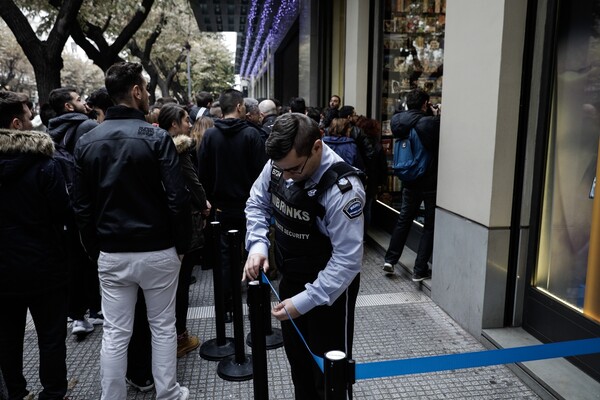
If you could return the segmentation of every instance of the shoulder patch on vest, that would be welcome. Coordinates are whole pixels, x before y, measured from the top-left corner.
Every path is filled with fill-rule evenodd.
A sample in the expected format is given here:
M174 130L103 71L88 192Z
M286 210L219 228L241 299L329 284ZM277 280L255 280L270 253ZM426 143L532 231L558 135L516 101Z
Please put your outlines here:
M350 219L354 219L362 215L363 209L362 204L359 199L355 197L347 202L343 208L343 211L346 216Z

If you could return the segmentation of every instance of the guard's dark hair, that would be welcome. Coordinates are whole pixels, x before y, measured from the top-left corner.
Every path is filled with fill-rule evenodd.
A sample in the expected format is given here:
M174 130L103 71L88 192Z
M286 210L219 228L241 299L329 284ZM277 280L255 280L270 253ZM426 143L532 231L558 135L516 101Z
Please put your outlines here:
M65 107L65 103L72 101L71 93L78 93L78 90L74 87L60 87L52 90L49 95L49 103L52 108L57 115L61 115L67 113Z
M224 116L233 113L236 109L237 106L244 103L244 98L243 93L235 89L227 89L220 94L219 101L222 112Z
M109 107L113 106L114 104L108 93L106 88L102 87L92 92L85 102L91 107L96 107L101 109L105 114Z
M406 103L409 110L416 110L421 109L425 102L429 101L430 97L428 93L421 89L417 88L409 92L407 95Z
M0 91L0 128L9 128L11 123L14 118L22 119L25 114L24 107L29 99L25 94L8 91Z
M305 113L306 111L306 107L305 100L301 97L295 97L290 100L289 106L291 111L292 112Z
M123 62L112 65L106 72L105 83L106 88L110 96L116 104L128 99L130 90L136 85L142 85L144 81L142 74L143 67L140 63Z
M178 125L184 116L185 116L186 110L180 105L172 103L167 103L160 108L160 112L158 117L158 121L159 127L163 129L168 131L171 126L173 121L177 122Z
M273 160L277 161L283 158L294 148L298 156L309 156L315 141L321 138L320 131L316 122L302 113L288 113L282 115L276 119L271 132L266 141L266 154Z

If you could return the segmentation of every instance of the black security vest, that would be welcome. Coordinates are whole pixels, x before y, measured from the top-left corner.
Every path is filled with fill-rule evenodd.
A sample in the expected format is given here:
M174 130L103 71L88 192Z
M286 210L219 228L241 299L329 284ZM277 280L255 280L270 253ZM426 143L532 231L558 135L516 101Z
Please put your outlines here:
M361 173L343 161L331 166L323 175L319 183L312 187L304 188L305 182L295 182L288 187L283 176L282 170L273 165L269 190L271 194L271 204L275 221L275 257L278 268L287 279L304 282L311 282L315 280L319 271L323 270L331 257L332 247L330 239L320 232L316 223L316 218L323 218L325 214L325 209L318 201L321 195L335 183L339 189L343 193L351 189L353 185L345 177L352 175L357 175L362 178Z

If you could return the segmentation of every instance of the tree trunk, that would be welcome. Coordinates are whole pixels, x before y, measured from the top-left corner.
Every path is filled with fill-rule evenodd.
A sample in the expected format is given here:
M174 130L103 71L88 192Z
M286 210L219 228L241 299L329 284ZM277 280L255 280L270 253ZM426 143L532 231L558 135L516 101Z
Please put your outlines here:
M74 41L82 48L89 58L105 72L111 66L116 62L123 61L119 54L124 48L144 22L149 14L155 0L143 0L138 10L110 46L103 35L106 27L100 27L84 21L85 29L78 23L74 24L71 34Z
M38 93L38 100L40 105L48 102L49 94L53 89L61 87L60 74L62 67L62 59L60 59L60 65L49 63L38 65L33 64Z
M60 77L60 72L63 66L61 54L65 43L70 33L70 28L74 23L83 0L63 0L56 21L46 40L41 42L33 30L26 17L12 0L0 0L0 15L10 28L30 63L34 69L38 91L39 103L47 102L50 91L61 86Z

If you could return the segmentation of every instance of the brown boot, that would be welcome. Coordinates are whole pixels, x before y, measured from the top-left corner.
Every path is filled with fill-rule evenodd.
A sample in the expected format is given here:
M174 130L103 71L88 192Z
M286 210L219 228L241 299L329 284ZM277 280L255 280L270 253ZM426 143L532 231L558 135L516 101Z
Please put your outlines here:
M200 345L200 341L198 337L193 335L189 335L187 329L185 332L177 337L177 359L185 355L191 351L199 347Z

